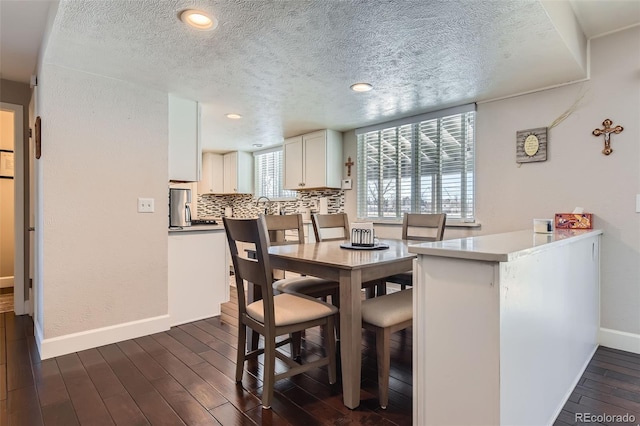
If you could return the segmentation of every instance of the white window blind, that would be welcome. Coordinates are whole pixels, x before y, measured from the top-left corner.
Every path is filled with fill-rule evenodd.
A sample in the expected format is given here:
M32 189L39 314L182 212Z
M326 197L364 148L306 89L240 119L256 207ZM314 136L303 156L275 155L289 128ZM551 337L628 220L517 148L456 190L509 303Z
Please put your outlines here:
M296 198L296 191L283 190L283 161L282 148L277 149L265 150L254 153L255 181L255 197L265 196L271 199L284 198Z
M475 105L469 105L366 128L357 130L358 160L358 217L373 219L401 219L404 213L447 213L447 220L474 221L474 165Z

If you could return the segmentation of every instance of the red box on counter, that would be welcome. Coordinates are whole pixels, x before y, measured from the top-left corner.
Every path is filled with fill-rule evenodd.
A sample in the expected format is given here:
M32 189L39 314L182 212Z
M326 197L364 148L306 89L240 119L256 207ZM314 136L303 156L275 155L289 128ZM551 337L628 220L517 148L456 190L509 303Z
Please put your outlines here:
M588 213L556 213L555 216L555 229L592 229L592 214Z

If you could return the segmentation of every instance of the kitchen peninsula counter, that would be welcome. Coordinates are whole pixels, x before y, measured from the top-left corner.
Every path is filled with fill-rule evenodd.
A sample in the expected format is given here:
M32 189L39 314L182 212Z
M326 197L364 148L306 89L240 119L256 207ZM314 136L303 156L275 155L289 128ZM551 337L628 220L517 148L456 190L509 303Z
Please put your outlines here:
M551 234L538 234L527 230L507 233L411 245L408 250L419 255L414 264L413 394L414 424L425 425L484 424L493 425L552 424L596 349L599 326L600 245L602 231L598 230L559 230Z

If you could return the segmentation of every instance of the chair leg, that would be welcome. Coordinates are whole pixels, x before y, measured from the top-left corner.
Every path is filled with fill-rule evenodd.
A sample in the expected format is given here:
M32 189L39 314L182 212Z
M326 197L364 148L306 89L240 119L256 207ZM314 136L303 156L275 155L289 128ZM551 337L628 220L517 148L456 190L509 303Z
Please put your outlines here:
M250 348L251 350L255 350L258 349L259 344L259 340L260 334L254 331L252 331L251 334L251 344Z
M240 383L242 381L244 365L245 358L246 344L246 332L247 326L241 323L239 324L238 333L237 355L236 362L236 372L235 377L236 383Z
M376 286L376 296L379 296L386 295L387 291L387 288L386 281L382 280L380 280Z
M340 313L336 314L334 319L335 331L335 336L336 340L340 341L340 322L339 318ZM339 289L337 289L332 292L331 296L332 304L338 308L339 309L340 308Z
M299 361L301 358L301 348L302 332L295 332L290 334L291 341L290 344L291 354L293 359Z
M275 337L272 336L268 338L265 336L264 368L263 373L263 389L262 402L263 408L267 409L271 408L271 403L273 398L275 369L275 353L276 349L275 342Z
M388 404L388 395L390 366L390 328L378 328L376 331L376 347L377 357L378 379L379 402L382 409L386 409Z
M336 346L334 332L334 327L335 317L331 316L327 318L327 324L325 328L326 354L329 359L328 372L329 379L329 383L332 384L336 383L337 379L336 374Z
M370 286L365 289L365 295L366 299L369 299L375 297L375 286Z

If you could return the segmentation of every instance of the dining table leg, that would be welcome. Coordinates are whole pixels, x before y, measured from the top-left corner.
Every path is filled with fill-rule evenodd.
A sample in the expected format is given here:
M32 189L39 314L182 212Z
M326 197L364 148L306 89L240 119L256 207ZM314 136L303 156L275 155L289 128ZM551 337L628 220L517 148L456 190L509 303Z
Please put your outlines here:
M361 341L362 336L361 313L361 286L362 282L360 270L340 270L340 349L342 365L342 380L344 404L351 409L357 408L360 403L361 361L362 354Z

